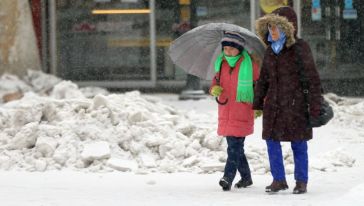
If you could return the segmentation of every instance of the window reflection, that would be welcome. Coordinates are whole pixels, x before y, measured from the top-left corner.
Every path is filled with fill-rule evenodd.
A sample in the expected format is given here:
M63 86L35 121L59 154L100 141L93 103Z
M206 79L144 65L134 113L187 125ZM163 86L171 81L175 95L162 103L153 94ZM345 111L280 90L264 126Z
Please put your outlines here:
M83 1L63 0L56 0L58 63L58 74L64 78L76 81L88 81L151 80L150 64L151 60L150 47L150 13L148 0L87 0ZM187 77L183 71L172 64L167 54L169 44L176 38L185 32L199 25L211 22L224 22L233 23L250 28L250 0L232 0L218 1L198 0L155 0L156 34L156 44L157 80L183 80Z

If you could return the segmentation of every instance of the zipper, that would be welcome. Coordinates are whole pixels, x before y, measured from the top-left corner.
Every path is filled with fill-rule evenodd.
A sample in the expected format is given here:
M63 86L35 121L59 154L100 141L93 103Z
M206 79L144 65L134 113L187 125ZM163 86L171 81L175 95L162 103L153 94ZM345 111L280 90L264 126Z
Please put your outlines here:
M230 67L229 74L231 75L233 71L234 68L232 67Z

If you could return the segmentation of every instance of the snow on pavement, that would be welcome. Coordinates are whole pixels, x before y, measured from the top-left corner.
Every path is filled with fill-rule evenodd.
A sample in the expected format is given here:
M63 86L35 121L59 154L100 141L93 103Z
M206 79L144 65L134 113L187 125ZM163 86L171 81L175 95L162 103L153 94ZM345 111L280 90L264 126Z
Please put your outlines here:
M178 101L177 95L165 94L146 95L136 91L119 94L111 94L100 88L79 88L71 82L62 80L37 72L31 72L23 80L11 75L3 75L0 79L0 95L18 90L26 93L22 99L2 104L0 108L0 183L0 200L3 205L169 205L239 205L243 204L258 205L362 205L364 161L364 100L359 98L345 98L330 94L325 95L334 109L335 117L328 125L314 130L314 139L309 142L310 176L308 193L304 195L290 195L294 185L293 174L293 159L289 144L284 143L283 148L286 165L287 179L290 189L275 195L266 195L264 188L271 180L264 141L261 140L261 118L257 119L255 125L255 133L247 138L246 151L253 175L254 186L243 190L233 189L230 193L222 192L217 184L226 158L226 144L223 138L216 136L216 104L212 98L196 101Z
M45 86L40 86L37 80L38 89L27 90L22 99L4 104L0 109L0 151L1 157L0 168L4 170L31 171L60 170L64 168L100 172L117 170L121 171L146 172L185 172L208 173L216 171L222 171L226 157L226 144L221 137L216 136L217 117L215 112L200 113L194 110L186 110L168 105L160 98L142 94L137 91L120 94L97 94L88 99L74 83L67 81L54 81L45 82ZM344 151L334 150L314 158L311 168L322 171L333 171L337 167L352 167L356 160ZM269 172L269 166L264 145L247 145L246 151L253 174L264 174ZM360 102L343 111L339 105L335 105L339 123L350 121L345 118L345 112L352 114L355 109L363 108L364 102ZM284 148L284 157L287 165L286 169L288 174L293 174L293 156L288 146ZM49 95L35 93L46 87ZM359 116L355 121L359 124L364 120ZM18 80L14 84L22 82ZM49 88L53 82L54 86ZM256 124L260 123L260 118Z

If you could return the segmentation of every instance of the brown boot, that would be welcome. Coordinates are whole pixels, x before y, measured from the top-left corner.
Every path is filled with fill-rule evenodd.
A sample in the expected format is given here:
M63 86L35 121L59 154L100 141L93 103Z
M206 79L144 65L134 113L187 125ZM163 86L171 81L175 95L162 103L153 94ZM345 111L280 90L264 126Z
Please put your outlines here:
M281 190L285 190L289 188L288 187L286 180L279 181L273 180L274 181L270 185L265 188L266 189L265 191L269 193L273 192L277 192Z
M303 194L307 192L307 183L298 181L296 181L296 185L294 189L293 190L293 194Z

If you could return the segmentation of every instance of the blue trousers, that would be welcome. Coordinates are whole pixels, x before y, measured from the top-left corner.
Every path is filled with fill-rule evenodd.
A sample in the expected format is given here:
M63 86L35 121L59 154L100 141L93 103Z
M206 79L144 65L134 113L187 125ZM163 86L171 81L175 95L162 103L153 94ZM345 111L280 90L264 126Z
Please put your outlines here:
M307 141L303 140L303 141L291 141L291 147L293 151L294 161L294 174L295 180L307 183L308 179L308 155L307 151L308 149L307 145ZM285 172L282 153L281 145L279 141L270 140L266 140L270 165L271 172L273 179L278 181L285 180Z
M236 175L236 173L238 170L243 180L247 180L251 179L251 174L248 162L244 152L244 145L245 137L237 137L227 136L226 138L228 146L227 149L227 155L228 155L225 167L224 173L224 177L225 177L232 183Z

